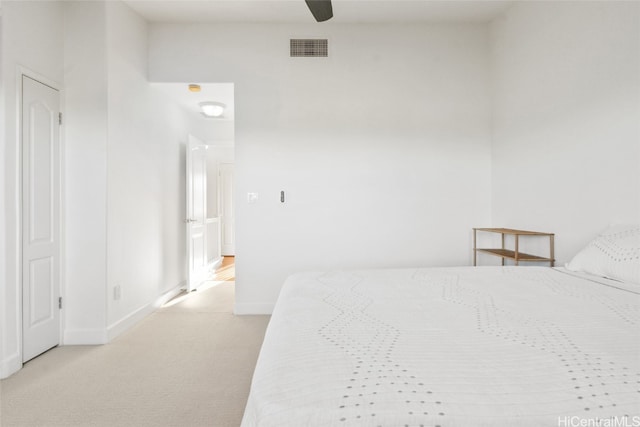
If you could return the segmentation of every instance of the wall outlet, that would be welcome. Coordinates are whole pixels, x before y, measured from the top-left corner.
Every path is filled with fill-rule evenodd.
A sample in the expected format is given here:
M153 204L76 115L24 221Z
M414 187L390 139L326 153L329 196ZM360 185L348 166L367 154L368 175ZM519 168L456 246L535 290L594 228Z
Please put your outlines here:
M116 300L120 300L121 296L121 287L118 283L118 285L114 286L113 291L113 299Z

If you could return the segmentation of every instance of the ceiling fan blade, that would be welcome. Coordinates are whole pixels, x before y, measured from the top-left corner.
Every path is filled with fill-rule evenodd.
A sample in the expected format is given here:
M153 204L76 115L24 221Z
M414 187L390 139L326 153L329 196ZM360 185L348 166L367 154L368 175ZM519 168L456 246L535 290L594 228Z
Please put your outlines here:
M333 17L333 12L332 7L331 0L305 0L308 7L317 22L321 22L326 21Z

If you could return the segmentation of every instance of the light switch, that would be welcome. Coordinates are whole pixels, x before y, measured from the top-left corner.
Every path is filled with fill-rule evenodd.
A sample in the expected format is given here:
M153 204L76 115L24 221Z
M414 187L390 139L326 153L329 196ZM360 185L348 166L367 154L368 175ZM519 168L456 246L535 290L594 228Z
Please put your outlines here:
M255 204L258 199L258 193L249 192L248 194L247 192L247 200L249 204Z

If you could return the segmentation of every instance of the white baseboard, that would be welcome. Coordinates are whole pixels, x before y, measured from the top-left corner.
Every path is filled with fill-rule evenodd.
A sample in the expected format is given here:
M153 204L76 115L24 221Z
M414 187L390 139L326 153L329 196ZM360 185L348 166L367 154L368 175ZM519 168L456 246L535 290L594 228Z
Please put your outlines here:
M149 314L150 314L181 292L182 288L186 285L183 281L173 289L164 293L153 302L142 307L105 329L67 329L64 331L63 338L61 345L99 345L107 343L136 324ZM23 367L22 358L20 353L15 353L0 360L0 379L7 378L17 372Z
M221 265L223 261L223 257L219 257L219 258L209 262L207 267L209 271L214 270Z
M134 311L111 325L107 329L107 337L109 342L124 332L128 330L134 326L148 315L155 311L155 307L150 303Z
M108 332L106 328L104 329L66 329L64 332L63 345L98 345L108 343Z
M108 343L121 334L134 326L143 319L176 295L181 292L182 283L171 290L166 292L158 297L154 301L139 308L104 329L65 329L63 345L96 345Z
M271 315L273 311L274 307L274 303L251 303L245 304L239 303L235 303L234 308L234 314L239 315Z
M0 362L0 379L8 378L8 377L17 372L22 368L22 359L20 353L15 353L7 357Z
M107 329L108 341L112 340L121 334L133 327L147 316L155 311L176 295L180 293L183 284L181 283L171 290L166 292L158 297L152 302L143 306L109 326Z
M186 281L183 281L174 288L166 292L157 298L153 305L155 310L165 304L170 300L183 291L186 287Z

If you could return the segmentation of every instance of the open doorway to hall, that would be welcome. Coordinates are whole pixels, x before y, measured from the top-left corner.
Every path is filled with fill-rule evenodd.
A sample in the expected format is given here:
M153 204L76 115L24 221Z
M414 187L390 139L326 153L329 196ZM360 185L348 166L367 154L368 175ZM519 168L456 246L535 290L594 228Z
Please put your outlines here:
M234 181L235 146L234 111L234 83L222 83L186 82L184 83L153 83L151 85L161 91L178 105L181 111L180 116L189 132L184 153L184 182L178 185L186 189L184 210L186 275L185 288L188 292L205 285L212 277L224 265L233 278L234 266L227 267L235 254Z

